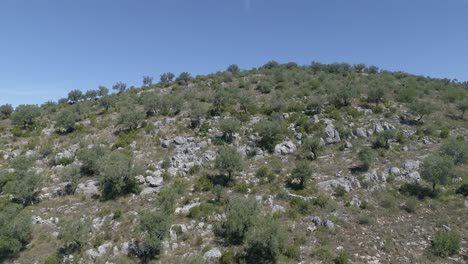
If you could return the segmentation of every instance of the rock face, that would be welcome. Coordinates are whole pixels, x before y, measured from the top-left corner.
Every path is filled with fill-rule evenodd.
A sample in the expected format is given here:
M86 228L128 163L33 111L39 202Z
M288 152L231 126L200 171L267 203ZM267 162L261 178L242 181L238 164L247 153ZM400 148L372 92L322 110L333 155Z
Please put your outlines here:
M89 180L84 183L80 183L77 187L75 191L75 193L79 194L83 194L88 197L92 198L96 198L100 196L100 193L97 186L98 186L98 182L93 180Z
M276 145L274 150L276 154L283 155L287 155L291 154L296 150L296 146L293 142L289 141L286 141L282 143L277 145Z
M340 142L341 140L339 133L333 124L330 123L325 127L324 132L324 136L323 138L325 142L325 144L334 144Z
M395 129L395 126L385 121L381 120L377 121L372 121L369 125L365 125L365 127L360 127L353 130L354 135L359 138L366 138L374 134L380 133L386 130L391 130Z

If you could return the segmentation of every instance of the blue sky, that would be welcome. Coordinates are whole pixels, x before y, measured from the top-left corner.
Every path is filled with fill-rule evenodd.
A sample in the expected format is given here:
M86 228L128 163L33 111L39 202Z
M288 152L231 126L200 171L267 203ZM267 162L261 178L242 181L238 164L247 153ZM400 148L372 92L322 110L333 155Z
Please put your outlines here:
M259 66L270 60L307 64L313 61L328 63L334 62L365 63L391 70L401 70L417 74L468 81L468 0L231 0L0 0L0 104L41 103L63 97L72 89L94 89L101 85L110 86L118 80L140 87L142 75L151 75L158 79L161 73L169 71L176 73L187 71L195 75L223 70L230 64L234 63L245 69Z

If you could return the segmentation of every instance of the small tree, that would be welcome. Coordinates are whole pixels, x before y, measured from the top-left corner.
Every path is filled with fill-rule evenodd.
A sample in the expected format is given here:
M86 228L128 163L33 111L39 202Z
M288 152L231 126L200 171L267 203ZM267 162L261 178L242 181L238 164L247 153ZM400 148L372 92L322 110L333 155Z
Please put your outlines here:
M192 77L191 77L190 73L186 72L182 72L176 79L175 81L180 85L187 85L189 81L190 81Z
M213 99L213 108L212 115L219 115L224 112L225 108L229 105L230 97L226 90L225 89L221 87L217 87L214 92Z
M98 166L99 168L99 180L100 184L99 187L102 194L102 198L105 200L113 199L113 198L131 193L138 193L139 191L138 185L135 178L135 172L133 164L133 158L120 152L116 152L100 159Z
M71 91L68 94L68 101L71 103L76 103L83 99L84 97L82 91L76 89Z
M112 107L115 105L115 98L111 95L105 95L101 97L99 101L99 105L104 108L105 112L106 112Z
M78 121L79 117L79 116L75 108L69 107L68 107L58 114L56 121L56 127L61 131L67 132L71 132L75 129L76 125L76 121Z
M368 101L371 102L375 103L376 105L383 101L385 97L386 93L386 92L385 88L380 85L379 86L376 82L372 87L369 88L368 93Z
M81 165L80 170L82 175L88 176L92 176L98 174L99 172L99 160L103 157L105 157L108 153L107 149L104 148L100 146L94 146L91 148L82 148L78 150L77 154L77 158L81 161Z
M159 94L155 92L149 92L151 93L146 93L144 97L142 99L142 103L144 107L147 116L152 116L156 114L160 108L162 104L162 99L161 99Z
M13 108L11 104L7 104L0 106L0 120L6 119L10 117L13 112Z
M240 126L241 124L239 120L237 118L231 117L232 118L227 118L222 120L220 123L220 128L223 133L223 138L224 138L226 142L231 143L233 138L233 134L239 131Z
M221 146L218 151L218 153L217 157L215 161L215 165L217 169L228 174L229 181L230 179L231 181L233 175L237 172L242 170L242 158L240 154L238 153L236 148L229 146Z
M361 167L360 165L361 170L366 171L368 171L370 167L375 161L377 156L374 150L371 149L366 147L367 148L363 148L358 154L359 159L361 162Z
M468 99L464 99L459 101L456 103L457 108L461 113L461 118L463 119L465 114L468 110Z
M284 250L287 239L287 234L283 226L275 219L271 217L265 217L259 219L252 228L250 228L246 236L247 253L248 263L276 263L279 257Z
M282 130L280 124L277 122L266 120L259 122L256 128L256 130L261 138L259 143L261 147L270 152L274 150L275 145L281 141L282 139Z
M96 99L98 95L98 91L96 90L89 90L84 94L84 98L89 99L87 100L92 100Z
M145 212L141 215L139 229L141 233L140 237L142 237L141 241L138 240L130 246L130 253L138 256L143 263L147 263L157 255L159 254L162 248L162 242L167 236L173 220L173 216L177 194L175 189L166 187L161 190L158 200L158 205L159 209L155 211L149 211Z
M35 120L40 116L40 109L38 106L34 105L19 105L15 110L12 115L11 117L14 125L18 125L25 129L29 126L34 124Z
M163 73L160 77L160 82L164 84L167 83L171 83L175 77L175 75L173 73L169 72L167 73Z
M258 206L255 200L242 198L234 198L229 200L226 210L226 219L222 226L224 233L224 237L231 243L236 244L240 244L244 239L248 231L254 224L257 218L258 212Z
M308 161L302 160L296 166L292 172L292 173L291 177L294 179L299 179L300 183L299 184L299 186L302 190L305 186L306 181L312 177L312 170L310 166Z
M315 137L310 137L305 139L302 145L302 147L308 159L314 160L318 157L319 153L324 150L324 145L320 139L320 138L313 136Z
M239 73L240 71L240 70L239 66L235 64L232 64L228 66L227 71L228 72L232 74L233 75L235 75Z
M122 93L126 90L127 86L127 84L119 81L118 83L117 81L117 83L113 85L112 89L116 91L120 94L121 93Z
M121 113L118 120L118 124L120 124L124 129L129 130L136 130L141 124L145 119L145 113L142 112L135 109L124 109Z
M410 109L412 112L414 114L418 116L416 119L417 122L421 121L425 115L426 116L432 114L435 110L435 106L431 103L427 101L418 100L410 105Z
M91 229L91 221L88 219L70 219L65 221L61 225L60 232L58 238L64 243L59 253L66 254L70 254L77 251L80 251L83 246L87 242Z
M151 86L153 81L153 77L147 76L143 76L143 86Z
M201 120L201 118L205 117L208 111L208 107L206 103L202 103L202 102L197 101L192 104L190 113L191 125L192 128L196 128L200 126Z
M101 97L107 96L109 93L109 89L107 87L103 86L99 86L98 89L98 96Z
M432 242L432 250L435 256L446 257L451 256L456 254L460 251L461 241L461 237L457 232L453 231L437 231L434 236Z
M38 174L32 169L33 163L32 159L24 156L20 156L13 160L12 167L15 170L11 179L5 183L3 187L3 191L5 194L9 194L13 196L15 202L19 203L23 205L29 205L36 201L38 195L41 189L42 185L42 176Z
M427 157L424 161L422 166L421 173L422 178L429 182L433 183L433 193L435 190L436 184L445 185L449 182L454 165L453 161L450 157L437 154L432 155Z

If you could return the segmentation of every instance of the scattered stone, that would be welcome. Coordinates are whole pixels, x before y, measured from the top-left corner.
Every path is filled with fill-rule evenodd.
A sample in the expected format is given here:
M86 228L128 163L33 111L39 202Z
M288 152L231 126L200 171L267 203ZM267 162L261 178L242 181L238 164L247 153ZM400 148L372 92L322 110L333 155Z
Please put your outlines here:
M401 172L399 168L397 167L391 167L389 171L390 175L396 177L401 175Z
M174 138L173 142L177 145L185 145L187 143L187 139L179 136L178 136Z
M335 225L331 220L327 220L324 225L330 230L332 231L335 230Z
M170 146L170 141L168 140L162 140L161 145L163 148L169 148Z
M152 187L147 187L143 189L140 193L140 195L152 194L159 193L160 189L159 187L154 188Z
M285 213L286 211L286 210L283 206L279 205L274 205L272 208L272 212L275 213Z
M135 177L135 178L139 184L144 184L146 181L144 176L143 175L139 175Z
M178 214L188 215L190 211L191 208L201 205L200 204L199 202L196 202L191 204L185 205L185 206L181 208L181 207L176 208L175 213Z

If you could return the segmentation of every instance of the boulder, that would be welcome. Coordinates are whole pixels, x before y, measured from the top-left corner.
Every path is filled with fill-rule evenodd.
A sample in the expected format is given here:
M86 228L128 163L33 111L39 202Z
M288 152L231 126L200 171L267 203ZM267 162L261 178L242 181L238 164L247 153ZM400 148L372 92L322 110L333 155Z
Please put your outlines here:
M414 172L415 171L419 171L420 161L414 160L406 160L403 165L403 169L408 173Z
M159 187L154 188L152 187L147 187L143 189L140 193L140 195L144 195L149 194L159 193L160 189Z
M157 187L162 186L163 182L163 178L162 177L158 177L148 176L146 178L146 182L148 183L150 187Z
M139 184L144 184L146 181L144 176L140 175L136 176L135 178Z
M289 141L286 141L277 145L276 145L274 150L276 154L283 155L287 155L291 154L296 150L296 146L293 142Z
M204 258L209 259L216 259L221 258L222 254L219 248L217 247L215 247L208 251L204 254Z
M343 178L339 178L326 181L318 183L317 186L319 188L326 191L333 191L336 187L341 186L348 192L354 189L355 188L360 188L360 183L355 178L351 177L341 177Z
M397 167L393 167L389 169L389 171L390 175L396 177L401 175L401 172L399 168Z
M339 133L336 129L334 125L330 123L330 124L327 125L324 130L324 136L323 138L325 142L325 144L333 144L337 143L341 141Z
M179 136L178 136L174 138L173 142L177 145L185 145L187 143L187 139Z
M161 141L161 146L164 148L169 148L170 146L170 141L168 140L165 140Z
M100 193L98 187L98 182L93 180L89 180L84 183L82 183L78 184L77 189L76 187L75 193L79 194L83 194L88 197L91 198L95 198L100 196Z

